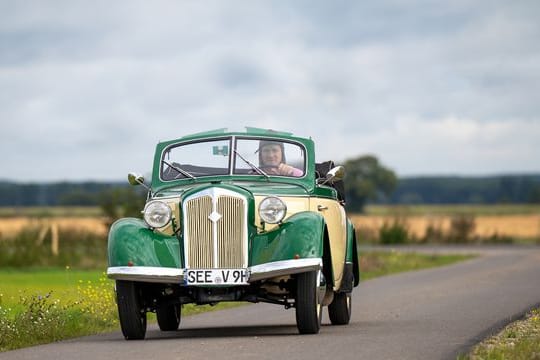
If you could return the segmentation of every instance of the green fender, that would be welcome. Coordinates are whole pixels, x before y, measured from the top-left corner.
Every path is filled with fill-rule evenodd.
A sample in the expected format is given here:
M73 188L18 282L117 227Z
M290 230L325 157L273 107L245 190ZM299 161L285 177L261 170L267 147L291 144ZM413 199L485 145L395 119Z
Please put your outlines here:
M356 236L356 232L354 226L348 218L347 221L347 249L346 262L354 264L352 269L354 277L354 286L358 286L360 279L360 272L358 252L358 248Z
M276 261L307 258L323 258L323 244L325 223L323 217L319 214L311 212L302 212L293 215L275 229L271 231L254 235L252 241L250 261L250 266L262 264Z
M125 218L117 221L111 226L108 239L108 255L109 267L122 266L148 266L181 268L180 248L179 242L176 237L153 232L142 220L134 218Z

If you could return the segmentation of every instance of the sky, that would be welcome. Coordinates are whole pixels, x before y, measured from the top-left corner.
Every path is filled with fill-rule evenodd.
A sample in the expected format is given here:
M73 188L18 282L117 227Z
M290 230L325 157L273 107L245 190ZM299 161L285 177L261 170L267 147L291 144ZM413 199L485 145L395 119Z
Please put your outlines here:
M316 140L317 161L333 160L337 163L371 153L400 176L441 175L475 176L540 172L540 2L536 0L430 1L426 0L346 1L157 1L1 0L0 11L0 179L27 182L56 181L122 181L130 171L150 172L156 142L216 128L242 129L246 126L286 131Z

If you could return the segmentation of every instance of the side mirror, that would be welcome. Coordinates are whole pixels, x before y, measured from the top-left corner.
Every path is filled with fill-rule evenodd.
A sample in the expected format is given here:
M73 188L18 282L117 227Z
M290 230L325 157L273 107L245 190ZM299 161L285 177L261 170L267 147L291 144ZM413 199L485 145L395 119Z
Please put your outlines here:
M129 173L128 176L128 180L129 184L134 185L144 185L144 178L142 175L134 173Z
M342 166L336 166L329 171L326 176L326 181L324 182L332 182L342 180L345 174L345 168Z

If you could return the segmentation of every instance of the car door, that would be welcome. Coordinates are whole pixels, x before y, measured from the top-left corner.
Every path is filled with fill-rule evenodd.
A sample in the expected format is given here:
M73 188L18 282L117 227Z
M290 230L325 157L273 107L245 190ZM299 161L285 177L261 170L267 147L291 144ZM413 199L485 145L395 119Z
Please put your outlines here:
M327 226L330 245L330 249L332 262L332 267L334 279L334 290L336 291L340 288L343 275L343 270L346 257L346 214L342 205L337 201L333 199L323 198L312 198L310 202L310 210L312 211L319 212L324 218Z

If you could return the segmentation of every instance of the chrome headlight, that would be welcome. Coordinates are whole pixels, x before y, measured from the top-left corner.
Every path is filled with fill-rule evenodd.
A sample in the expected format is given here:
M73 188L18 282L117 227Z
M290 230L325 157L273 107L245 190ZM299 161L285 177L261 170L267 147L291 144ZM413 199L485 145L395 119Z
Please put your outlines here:
M261 218L265 223L274 224L281 222L285 216L287 211L286 205L281 199L277 197L271 196L266 198L262 200L259 206L259 214Z
M172 216L172 212L170 207L165 203L161 201L154 200L147 203L143 211L145 221L150 227L155 228L159 228L163 227L169 223Z

